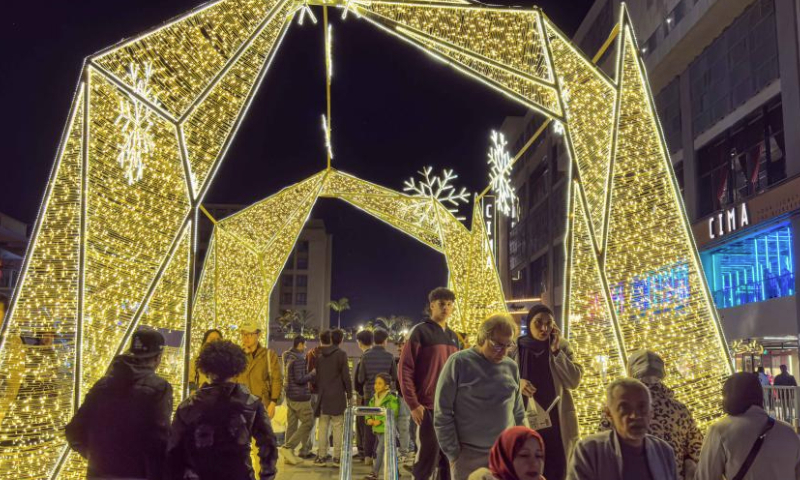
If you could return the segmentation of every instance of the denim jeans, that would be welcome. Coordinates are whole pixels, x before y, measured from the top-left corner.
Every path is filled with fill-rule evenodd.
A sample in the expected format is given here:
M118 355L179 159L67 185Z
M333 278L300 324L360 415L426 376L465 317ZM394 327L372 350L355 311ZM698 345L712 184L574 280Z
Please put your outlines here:
M411 419L410 409L404 399L400 396L399 401L399 408L397 422L397 427L399 438L400 447L399 454L407 454L412 451L410 425Z
M376 439L375 458L373 464L373 472L376 476L380 476L383 463L384 459L384 444L385 446L384 434L376 433L375 435Z

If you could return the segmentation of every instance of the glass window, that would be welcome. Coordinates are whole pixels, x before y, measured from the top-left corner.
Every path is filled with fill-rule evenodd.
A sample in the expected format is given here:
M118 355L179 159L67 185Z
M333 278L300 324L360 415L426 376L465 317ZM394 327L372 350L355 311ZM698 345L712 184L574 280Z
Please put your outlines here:
M287 292L282 292L281 295L281 305L291 305L292 303L292 298L293 296L291 291Z
M307 299L307 294L304 292L298 292L296 295L296 304L299 305L306 305Z
M307 287L308 282L308 278L307 275L297 275L296 280L296 286L299 287Z
M300 252L308 252L309 248L309 242L307 241L299 241L297 244L297 251Z
M548 256L546 253L532 262L531 261L530 268L531 292L533 296L540 296L547 290L548 278Z
M296 269L301 270L307 270L308 268L308 257L303 256L305 257L298 256L297 258Z
M727 308L795 294L792 258L792 231L790 223L783 222L701 254L709 285L718 308Z
M293 276L291 275L282 275L281 278L281 285L284 287L292 287L293 283Z

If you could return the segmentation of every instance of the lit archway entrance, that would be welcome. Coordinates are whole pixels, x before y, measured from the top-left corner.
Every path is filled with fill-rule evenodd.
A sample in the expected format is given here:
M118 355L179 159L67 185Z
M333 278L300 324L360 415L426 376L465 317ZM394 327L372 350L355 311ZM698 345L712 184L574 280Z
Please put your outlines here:
M85 468L77 455L69 455L62 429L90 386L103 375L113 356L123 350L135 328L142 324L183 332L183 338L195 339L200 321L192 318L192 304L199 318L208 318L208 307L238 309L225 312L240 321L249 306L237 290L214 289L216 301L208 302L202 285L195 301L194 268L198 210L253 96L292 20L313 5L337 6L452 64L455 68L561 124L571 163L564 325L586 371L576 401L583 434L597 425L605 383L621 374L628 351L646 347L663 355L670 371L667 381L704 426L720 415L720 385L731 369L729 352L706 285L655 112L645 72L624 6L617 30L618 63L614 79L595 67L539 10L487 7L454 0L433 2L414 0L258 0L222 0L202 6L167 24L87 58L16 291L0 332L0 369L6 377L0 384L0 479L43 478L82 478ZM458 318L466 331L499 299L487 272L471 279L483 257L469 258L482 239L474 219L472 230L454 226L446 215L438 218L438 227L416 227L388 209L401 205L387 191L373 197L368 183L331 171L307 181L376 215L396 215L400 229L431 244L438 244L447 257L453 283L465 282ZM161 373L185 387L191 340L172 346ZM46 356L21 340L53 333L62 339ZM294 236L276 236L276 251L290 251ZM43 381L53 385L53 397L38 390ZM263 292L274 278L263 275ZM277 268L262 261L264 273ZM281 205L270 216L281 218ZM175 388L177 401L185 389ZM480 283L486 290L470 291Z
M444 205L435 199L408 195L373 184L333 169L327 169L216 223L201 276L191 317L193 323L190 355L195 355L205 329L221 328L231 335L244 320L257 318L266 327L269 321L269 297L315 203L319 197L341 199L409 235L444 255L449 273L448 286L456 292L456 307L451 323L457 331L469 331L490 313L505 310L504 298L480 209L474 209L471 229L467 229Z

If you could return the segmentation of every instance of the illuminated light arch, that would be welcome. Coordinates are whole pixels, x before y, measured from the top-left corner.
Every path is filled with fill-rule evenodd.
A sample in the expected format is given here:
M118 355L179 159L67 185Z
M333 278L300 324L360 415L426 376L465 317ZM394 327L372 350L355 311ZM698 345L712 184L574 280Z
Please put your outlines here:
M216 271L215 254L240 253L261 275L255 295L264 295L291 246L310 200L283 211L276 203L265 215L290 224L289 235L274 235L271 248L282 253L267 258L248 237L246 220L219 228L198 289L193 283L199 207L295 14L305 5L297 0L221 0L200 7L160 27L87 58L12 302L0 332L0 479L83 478L85 466L78 456L68 454L62 429L85 394L140 324L180 331L193 341L170 347L161 373L185 387L174 389L178 401L185 390L189 353L203 319L229 309L231 317L255 312L234 284L211 290L207 278L227 275ZM564 314L564 327L586 372L576 398L582 434L595 429L605 382L621 374L628 351L646 346L663 355L670 371L667 381L704 426L720 415L720 386L731 369L730 355L706 285L672 170L637 45L624 6L618 29L616 78L609 77L590 62L539 10L487 7L459 1L353 0L313 1L309 4L342 7L490 87L560 123L571 160ZM475 262L475 249L489 252L482 221L474 216L471 230L452 222L446 208L438 204L436 225L418 225L396 210L409 198L330 169L286 190L294 193L304 185L319 195L347 200L447 255L452 285L459 291L457 327L472 332L478 319L498 300L499 284L492 262ZM50 350L28 344L54 331L59 340Z

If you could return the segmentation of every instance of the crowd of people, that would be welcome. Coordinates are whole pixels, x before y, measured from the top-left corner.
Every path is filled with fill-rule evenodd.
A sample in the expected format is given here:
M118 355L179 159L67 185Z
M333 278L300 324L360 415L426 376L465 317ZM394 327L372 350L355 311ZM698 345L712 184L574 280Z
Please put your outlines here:
M765 410L761 379L754 373L736 373L726 380L722 392L725 417L712 425L703 437L690 411L664 382L667 370L660 355L647 349L628 354L628 377L615 379L607 386L604 414L596 433L580 438L574 398L584 372L546 305L537 305L527 313L525 335L519 335L517 323L507 314L493 314L479 325L475 346L465 346L465 338L447 326L455 304L454 292L439 287L428 294L428 316L399 343L399 359L387 350L388 333L384 330L360 331L356 339L362 354L351 372L347 354L340 348L345 336L341 330L326 330L319 334L319 345L307 351L307 339L299 336L282 356L260 344L260 326L249 321L242 326L240 344L224 339L219 330L206 331L199 354L192 362L189 377L191 392L172 415L172 386L157 374L166 339L156 330L140 329L133 334L130 350L114 359L108 373L91 388L65 432L70 446L88 461L88 479L207 480L271 480L277 473L278 457L291 466L305 463L338 467L345 454L342 443L346 409L355 405L379 407L396 421L388 422L383 413L356 417L357 460L373 468L365 480L378 480L384 468L386 441L397 444L401 465L417 480L734 480L800 479L800 438L790 425L770 417ZM280 447L270 421L280 403L286 407L288 424Z

